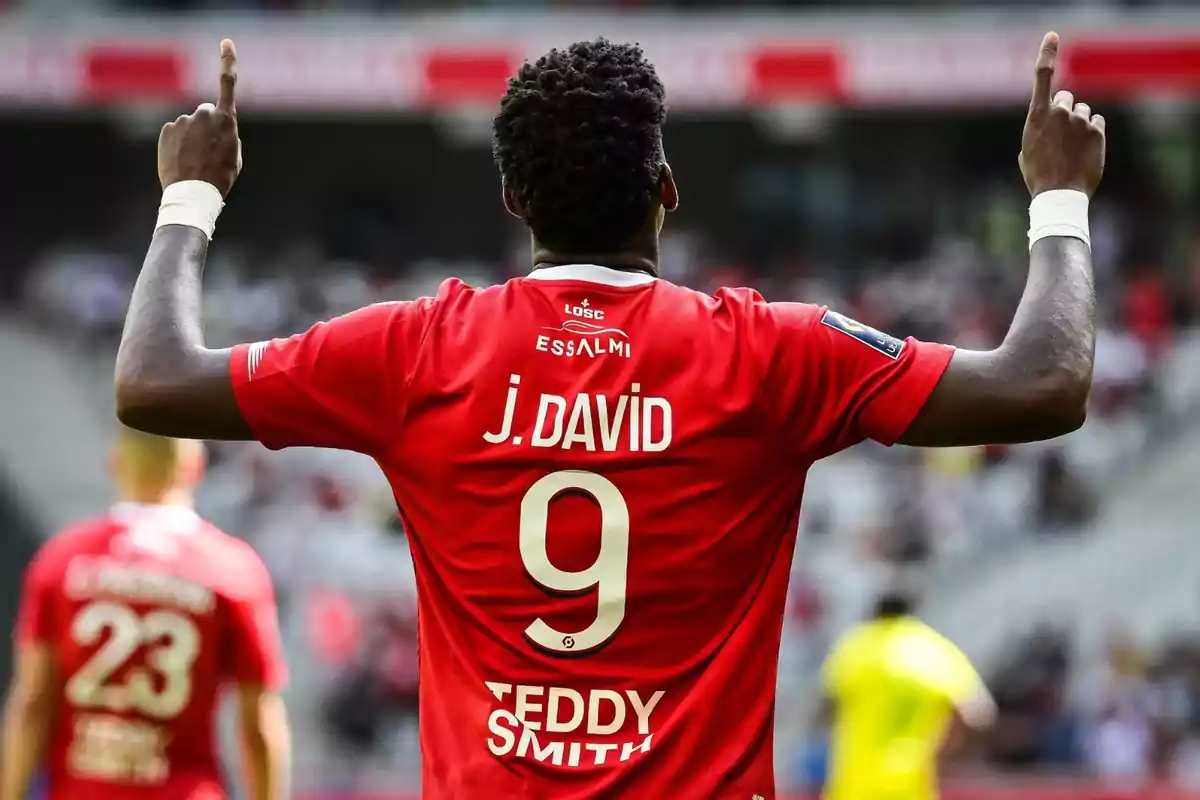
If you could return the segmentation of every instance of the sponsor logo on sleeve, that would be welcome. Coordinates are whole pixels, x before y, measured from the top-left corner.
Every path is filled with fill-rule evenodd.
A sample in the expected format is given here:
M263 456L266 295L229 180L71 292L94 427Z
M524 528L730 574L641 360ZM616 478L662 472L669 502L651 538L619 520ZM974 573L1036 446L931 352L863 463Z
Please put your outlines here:
M899 358L906 343L901 340L858 322L832 310L827 310L821 320L822 324L851 337L894 360Z

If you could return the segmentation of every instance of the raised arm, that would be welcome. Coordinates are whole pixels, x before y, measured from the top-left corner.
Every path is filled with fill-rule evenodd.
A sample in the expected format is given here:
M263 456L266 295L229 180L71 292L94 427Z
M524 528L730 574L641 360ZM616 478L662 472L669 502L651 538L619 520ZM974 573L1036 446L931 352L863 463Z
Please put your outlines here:
M899 441L910 446L945 446L1029 441L1053 438L1082 426L1091 385L1095 340L1095 301L1091 254L1087 228L1087 202L1100 181L1105 161L1105 121L1065 90L1050 98L1059 44L1057 33L1045 36L1038 58L1034 89L1022 140L1020 166L1032 197L1029 280L1014 320L1001 346L989 352L957 350L936 388Z
M205 347L201 325L201 277L208 245L224 200L242 168L234 96L237 58L231 41L222 41L220 100L165 126L159 141L159 172L164 191L157 227L132 298L118 354L115 379L117 415L131 428L178 438L211 439L257 439L269 447L310 446L352 450L374 455L397 435L422 342L433 321L438 298L372 305L319 324L294 336L215 350ZM449 294L462 288L460 283L448 282L443 287Z
M151 433L182 438L226 440L253 439L233 394L229 349L213 350L205 347L200 320L200 282L209 240L204 232L191 226L169 225L156 230L133 293L117 357L115 381L117 417L127 426Z
M222 41L219 103L202 105L194 112L164 126L158 146L158 168L165 195L158 225L133 293L117 358L115 381L117 416L128 426L156 434L197 439L252 439L233 392L229 351L205 348L201 325L200 283L209 241L218 213L240 170L241 160L235 105L236 55L232 41Z

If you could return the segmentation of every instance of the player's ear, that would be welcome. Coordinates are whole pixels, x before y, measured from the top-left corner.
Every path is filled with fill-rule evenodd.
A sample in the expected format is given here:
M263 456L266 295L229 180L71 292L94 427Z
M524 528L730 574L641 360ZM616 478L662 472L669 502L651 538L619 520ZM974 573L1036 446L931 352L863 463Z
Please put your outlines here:
M503 202L506 209L512 216L520 219L524 219L523 211L517 198L516 193L506 184L502 184L502 192Z
M660 170L659 181L659 199L662 206L667 212L672 212L677 209L679 202L678 189L676 184L669 164L664 162Z

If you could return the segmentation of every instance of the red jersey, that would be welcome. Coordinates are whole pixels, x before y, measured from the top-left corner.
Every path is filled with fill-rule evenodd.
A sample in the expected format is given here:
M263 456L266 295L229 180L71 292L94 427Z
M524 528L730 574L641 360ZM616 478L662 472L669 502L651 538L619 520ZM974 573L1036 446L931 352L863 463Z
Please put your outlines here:
M411 544L418 587L423 791L429 798L773 798L773 712L778 650L802 489L811 463L869 437L890 445L906 430L952 357L952 348L890 337L814 305L764 302L753 290L722 290L710 296L643 275L584 265L553 267L483 290L449 279L434 298L374 305L286 339L234 348L231 367L236 394L248 425L268 448L304 445L358 450L375 458L391 482Z
M220 688L228 682L277 686L286 679L271 585L263 563L248 545L215 529L187 508L119 505L107 516L73 526L44 544L27 573L16 634L21 644L44 643L52 648L63 687L46 762L50 797L77 800L208 799L225 797L215 747L214 717Z

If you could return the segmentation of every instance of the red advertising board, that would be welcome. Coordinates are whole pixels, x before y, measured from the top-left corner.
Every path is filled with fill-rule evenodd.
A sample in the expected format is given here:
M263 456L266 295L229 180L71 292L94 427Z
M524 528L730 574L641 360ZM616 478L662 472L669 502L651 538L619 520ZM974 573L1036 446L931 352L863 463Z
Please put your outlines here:
M216 79L218 38L230 35L239 43L242 95L249 108L280 109L397 111L494 104L517 65L552 44L568 43L580 28L548 14L517 25L456 17L424 18L417 27L396 16L364 28L335 18L317 27L269 19L250 21L238 17L218 30L179 22L167 27L152 20L99 20L66 34L50 26L11 23L0 29L0 105L71 105L186 104L210 98ZM684 18L635 26L625 17L599 18L587 30L634 31L663 77L674 109L709 110L767 107L780 104L875 105L971 105L1022 102L1042 29L1018 25L996 26L960 16L920 25L882 19L816 26L796 17ZM1064 31L1060 81L1095 102L1150 95L1200 96L1200 14L1184 14L1175 20L1110 17L1108 24Z

